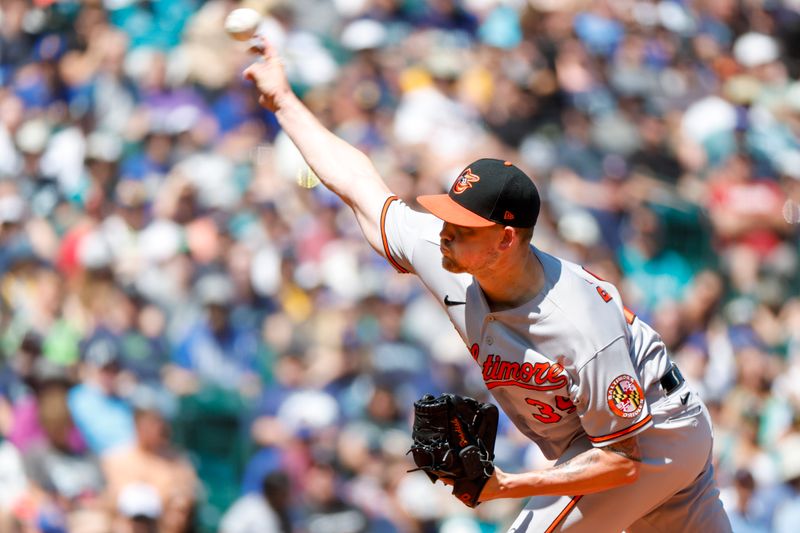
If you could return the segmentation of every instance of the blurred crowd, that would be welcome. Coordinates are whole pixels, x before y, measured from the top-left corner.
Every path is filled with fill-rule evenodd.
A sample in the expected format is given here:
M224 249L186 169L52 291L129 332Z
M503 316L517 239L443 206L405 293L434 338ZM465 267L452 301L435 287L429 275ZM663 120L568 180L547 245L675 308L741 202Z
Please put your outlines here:
M225 0L0 0L0 530L28 532L136 532L491 533L504 530L523 502L503 499L469 510L420 472L409 473L410 408L422 393L454 392L488 400L479 372L439 308L413 276L400 276L366 245L350 211L326 189L297 187L310 173L271 115L259 108L253 87L240 76L253 57L223 32L224 16L241 3ZM268 15L260 27L281 52L294 89L329 128L368 154L393 190L406 201L447 188L466 162L482 156L512 160L534 176L546 202L534 235L535 246L583 265L620 287L627 305L659 331L683 373L710 406L714 420L716 473L736 532L795 532L800 521L800 26L799 0L255 0L243 3ZM498 464L511 472L547 465L538 450L502 418L496 453Z

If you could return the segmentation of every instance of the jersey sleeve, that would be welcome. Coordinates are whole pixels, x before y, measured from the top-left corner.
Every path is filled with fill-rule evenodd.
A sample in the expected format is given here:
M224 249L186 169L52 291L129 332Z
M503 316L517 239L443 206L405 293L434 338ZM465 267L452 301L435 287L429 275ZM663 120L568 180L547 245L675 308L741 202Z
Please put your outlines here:
M578 379L571 391L583 427L594 447L602 447L629 438L649 428L653 422L639 378L632 362L624 337L619 337L601 350L578 371Z
M442 223L432 215L412 210L401 200L396 196L390 196L385 202L382 209L380 220L382 244L385 257L396 270L401 273L416 273L414 266L414 250L421 239L438 242L438 233Z

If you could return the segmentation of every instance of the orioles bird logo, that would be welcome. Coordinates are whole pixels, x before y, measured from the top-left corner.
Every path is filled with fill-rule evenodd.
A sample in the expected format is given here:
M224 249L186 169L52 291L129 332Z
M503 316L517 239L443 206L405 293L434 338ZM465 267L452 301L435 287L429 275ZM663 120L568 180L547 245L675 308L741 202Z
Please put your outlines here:
M453 187L453 192L456 194L460 194L473 186L472 184L480 181L480 177L472 172L470 168L467 168L458 178L455 183Z

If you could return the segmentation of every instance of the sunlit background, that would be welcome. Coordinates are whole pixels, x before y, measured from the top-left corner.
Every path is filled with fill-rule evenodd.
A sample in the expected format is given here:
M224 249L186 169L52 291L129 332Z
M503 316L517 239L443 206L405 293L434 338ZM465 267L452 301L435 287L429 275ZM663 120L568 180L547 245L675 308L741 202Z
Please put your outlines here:
M488 399L477 368L438 305L413 276L400 276L364 243L351 212L325 188L303 189L295 183L307 169L240 73L254 58L223 32L223 19L240 2L187 0L0 1L0 530L34 532L185 531L349 533L491 533L504 531L524 502L496 500L472 512L421 473L409 473L410 408L422 393L453 392ZM800 0L264 0L245 3L268 15L260 28L282 53L293 88L329 128L367 153L395 193L413 205L415 195L443 191L471 159L490 156L513 161L533 176L546 201L533 238L537 247L583 265L620 287L627 305L659 331L683 373L714 413L717 479L736 532L797 532L800 522L800 291ZM502 419L496 453L502 469L518 471L547 465L537 448Z

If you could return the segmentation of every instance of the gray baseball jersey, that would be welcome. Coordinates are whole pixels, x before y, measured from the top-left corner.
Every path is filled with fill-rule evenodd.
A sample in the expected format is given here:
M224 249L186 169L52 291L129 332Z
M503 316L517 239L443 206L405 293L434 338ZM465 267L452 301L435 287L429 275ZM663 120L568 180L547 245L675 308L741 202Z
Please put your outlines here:
M698 399L687 392L682 402L667 402L659 380L672 365L659 335L624 307L617 289L579 266L532 248L542 265L545 277L544 287L537 296L519 307L492 313L479 286L469 274L454 274L442 269L439 233L443 223L432 215L414 211L394 196L386 200L381 215L382 236L385 256L399 272L416 274L440 302L481 370L485 384L502 409L520 431L534 441L549 460L570 456L577 442L603 446L641 434L655 425L665 426L680 412L694 409L692 416L699 416L704 407ZM568 498L563 505L556 501L548 511L538 514L544 520L559 519L552 523L565 528L565 517L575 507L574 517L591 516L592 498L586 498L582 505ZM720 523L727 523L714 492L713 478L699 500L712 502ZM710 424L694 439L711 442ZM703 454L695 476L711 467ZM643 506L622 528L651 509ZM525 530L515 526L515 531L543 531L546 526Z
M642 432L653 423L647 398L649 392L660 393L658 379L666 372L669 362L659 337L653 330L624 308L616 288L575 265L533 248L544 269L545 286L538 296L519 307L492 313L480 289L470 275L453 275L442 268L438 234L442 223L433 216L411 210L397 199L387 207L384 227L388 255L399 270L416 273L442 304L481 369L487 388L519 430L536 442L549 460L560 457L572 441L584 432L596 446L606 445Z

